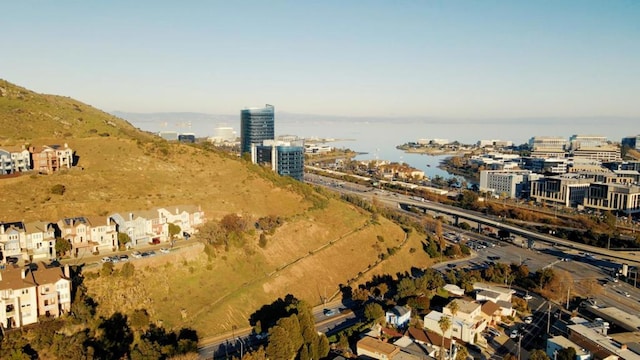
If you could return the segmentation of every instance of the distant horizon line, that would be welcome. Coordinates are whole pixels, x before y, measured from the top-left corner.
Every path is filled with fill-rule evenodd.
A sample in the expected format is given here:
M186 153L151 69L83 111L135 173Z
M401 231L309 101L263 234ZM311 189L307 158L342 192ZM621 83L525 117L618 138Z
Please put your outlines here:
M626 120L639 119L640 115L634 116L606 115L581 115L569 116L555 115L539 116L535 115L517 116L487 116L475 117L465 116L411 115L355 115L325 114L302 113L283 111L276 111L276 115L281 114L291 116L308 116L330 118L376 119L422 119L445 120L580 120L615 119ZM111 110L107 112L114 115L120 114L139 115L190 115L213 116L239 116L240 109L237 114L227 113L212 113L193 111L173 111L141 112L117 110Z

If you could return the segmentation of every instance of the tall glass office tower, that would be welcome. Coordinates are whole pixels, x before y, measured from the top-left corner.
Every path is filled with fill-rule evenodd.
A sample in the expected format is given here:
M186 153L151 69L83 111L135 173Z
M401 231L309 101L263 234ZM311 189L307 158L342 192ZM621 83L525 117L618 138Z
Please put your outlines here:
M249 108L241 110L241 154L250 153L252 144L257 144L261 145L263 140L273 140L275 137L274 132L274 106L268 104L263 108Z

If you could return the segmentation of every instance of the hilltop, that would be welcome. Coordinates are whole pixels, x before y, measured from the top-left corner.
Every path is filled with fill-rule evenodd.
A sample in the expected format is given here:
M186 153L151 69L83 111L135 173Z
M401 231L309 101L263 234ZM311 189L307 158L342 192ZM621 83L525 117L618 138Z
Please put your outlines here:
M191 326L204 336L230 330L234 326L246 326L249 315L263 305L289 293L318 305L322 296L337 294L339 285L354 279L361 281L384 270L392 274L408 270L412 266L427 266L429 258L421 249L420 236L413 234L405 244L405 233L399 226L383 219L372 223L370 214L340 200L335 196L294 180L277 176L273 172L207 147L167 142L135 128L125 121L70 98L39 94L2 81L0 85L0 125L3 129L0 146L29 144L38 145L67 143L79 158L77 167L50 175L31 174L0 180L0 221L39 220L54 221L67 216L96 215L185 204L200 205L209 220L217 220L230 213L254 220L269 215L281 217L285 223L270 237L266 248L258 247L258 234L248 238L242 246L219 251L214 257L201 251L190 252L160 267L138 266L135 277L126 281L119 277L87 279L88 292L97 299L100 314L107 315L117 309L127 314L141 306L148 310L154 320L175 328ZM66 191L61 196L50 190L57 184L64 184ZM388 256L389 249L397 247L396 255ZM375 266L384 257L385 261Z

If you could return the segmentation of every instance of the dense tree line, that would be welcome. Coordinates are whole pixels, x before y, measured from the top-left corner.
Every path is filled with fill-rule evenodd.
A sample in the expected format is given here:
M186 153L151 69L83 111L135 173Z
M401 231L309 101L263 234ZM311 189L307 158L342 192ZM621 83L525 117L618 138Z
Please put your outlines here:
M140 309L128 315L117 312L106 318L96 316L96 303L87 293L77 274L74 280L75 290L70 312L57 319L42 317L37 325L5 331L0 342L0 358L21 360L34 359L63 359L67 360L102 359L169 359L186 354L197 354L198 335L195 330L184 328L176 332L168 330L151 323L146 310Z

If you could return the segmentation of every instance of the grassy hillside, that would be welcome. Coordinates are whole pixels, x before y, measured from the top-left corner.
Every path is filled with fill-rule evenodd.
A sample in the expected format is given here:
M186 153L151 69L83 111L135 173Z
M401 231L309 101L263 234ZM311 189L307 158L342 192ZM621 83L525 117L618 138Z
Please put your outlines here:
M246 325L248 316L262 305L290 293L318 305L321 296L336 293L339 284L366 279L370 268L399 272L414 265L424 266L428 260L423 251L409 252L408 247L421 249L420 239L413 237L408 244L400 227L384 219L372 225L370 214L294 180L277 176L273 172L206 148L167 142L136 129L126 122L69 98L37 94L2 81L0 85L0 145L42 144L67 143L79 158L78 166L52 175L28 174L14 178L0 179L0 221L33 220L54 221L66 216L105 215L117 212L185 204L201 205L208 219L219 219L232 212L254 220L265 215L276 215L286 220L263 249L257 246L257 234L242 247L219 252L215 257L208 256L199 248L179 254L164 264L137 262L135 277L128 279L116 276L87 279L88 291L98 301L100 314L108 315L117 310L127 313L141 307L146 308L155 320L160 320L168 327L192 326L203 336L230 330L232 325ZM402 245L401 250L378 265L379 259L391 248ZM67 189L62 195L54 194L50 189L60 183Z
M151 139L150 135L140 131L124 120L118 118L68 97L39 94L0 79L0 121L2 128L0 135L0 144L5 145L16 144L20 145L33 139L44 138L66 139L75 138L118 136L117 137L133 139Z

